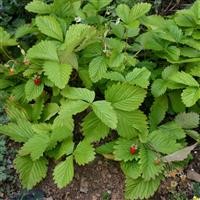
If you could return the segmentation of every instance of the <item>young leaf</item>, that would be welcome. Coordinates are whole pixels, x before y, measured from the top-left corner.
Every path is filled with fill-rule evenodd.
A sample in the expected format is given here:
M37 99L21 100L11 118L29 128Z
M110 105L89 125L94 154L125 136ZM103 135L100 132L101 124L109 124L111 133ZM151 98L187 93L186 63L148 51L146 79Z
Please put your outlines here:
M102 122L101 121L94 113L95 112L90 112L84 119L82 124L81 124L83 132L84 137L85 135L85 140L92 142L97 141L106 137L109 133L109 127L108 127Z
M32 160L35 161L41 157L42 157L47 147L49 142L49 138L48 135L42 134L35 134L32 138L27 141L20 150L19 153L19 155L24 156L30 154Z
M81 100L85 101L89 103L92 103L94 100L95 96L95 92L93 91L91 91L85 88L79 88L71 87L67 87L63 90L62 90L61 94L65 97L73 100Z
M43 67L45 74L58 88L63 89L66 85L68 82L72 71L72 67L66 64L60 64L56 62L52 62L49 61L45 62Z
M55 168L53 173L53 177L54 181L60 189L64 187L69 184L72 180L74 176L74 169L73 160L73 156L68 156L70 157L67 157L65 161L60 162Z
M35 45L31 48L29 49L27 53L27 57L30 59L39 59L44 60L59 61L59 59L57 53L57 48L55 44L51 41L41 41L41 42Z
M89 67L89 73L90 77L93 82L97 82L105 76L107 69L107 65L104 57L100 56L95 58L90 62Z
M31 189L46 176L47 172L47 160L43 158L41 158L35 161L32 161L30 157L26 156L27 157L20 157L18 156L14 161L16 169L22 182L23 187L27 189Z
M92 145L86 141L83 141L79 143L75 150L73 154L76 162L79 165L84 165L92 161L93 159L94 161L95 155L95 151Z
M146 95L146 91L144 89L125 83L122 84L118 83L119 84L114 84L106 90L105 95L105 99L110 102L112 103L112 105L114 108L126 111L131 111L135 110L140 106L144 99Z
M51 16L39 16L37 17L36 18L36 24L41 32L46 35L53 38L58 40L62 42L63 40L63 35L61 27L59 23L56 19L55 17Z
M117 122L118 122L116 113L111 105L111 103L101 100L103 101L96 101L92 104L92 108L97 117L101 120L104 124L113 129L116 129L117 127Z
M140 178L136 179L128 178L126 180L126 186L125 193L126 199L134 200L141 199L147 199L153 195L158 188L160 184L161 177L157 177L154 179L152 179L148 181L144 181L144 179Z
M35 85L34 80L30 79L30 81L29 79L25 86L25 90L26 98L29 102L30 101L39 97L42 93L44 88L44 84L42 83L39 85Z

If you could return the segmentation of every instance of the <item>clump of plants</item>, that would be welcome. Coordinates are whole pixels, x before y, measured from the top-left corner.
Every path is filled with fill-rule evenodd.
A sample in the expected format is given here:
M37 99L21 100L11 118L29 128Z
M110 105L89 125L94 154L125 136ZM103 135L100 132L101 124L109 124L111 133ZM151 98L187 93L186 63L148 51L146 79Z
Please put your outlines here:
M115 10L115 15L110 16L105 9L113 0L83 2L79 0L55 0L51 3L35 0L26 5L26 10L36 14L31 24L26 24L18 28L12 36L7 31L0 27L0 50L4 61L1 65L0 89L7 92L8 97L5 109L10 121L7 125L0 125L0 132L22 145L14 162L24 188L30 189L46 177L49 159L54 159L58 163L53 171L53 178L59 189L66 186L72 181L74 174L74 164L84 165L94 160L97 153L119 162L126 177L126 183L125 195L126 199L143 199L152 196L159 186L161 181L169 167L185 160L198 143L187 147L187 134L199 143L199 134L197 130L199 126L200 94L200 75L199 22L200 0L196 1L190 9L178 11L175 15L166 18L156 15L147 16L152 4L146 3L138 3L131 7L125 4L118 4ZM34 45L30 47L24 43L23 38L30 34L37 38ZM95 149L94 144L113 134L118 136L99 147Z

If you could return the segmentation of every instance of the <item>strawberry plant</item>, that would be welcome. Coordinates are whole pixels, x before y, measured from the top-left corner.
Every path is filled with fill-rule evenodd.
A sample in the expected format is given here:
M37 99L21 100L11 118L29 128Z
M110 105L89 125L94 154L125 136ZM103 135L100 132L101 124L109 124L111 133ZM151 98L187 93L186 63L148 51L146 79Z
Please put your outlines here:
M185 150L187 144L186 135L190 136L199 142L199 135L196 129L199 125L199 101L200 97L199 82L199 74L198 19L199 0L188 10L179 11L173 16L166 18L159 16L146 16L152 5L148 3L138 3L130 7L124 3L116 6L115 15L106 16L106 6L110 5L113 1L100 1L92 0L88 2L76 1L55 0L51 3L35 0L26 5L26 10L36 14L31 23L18 27L13 36L5 30L0 28L0 51L2 55L0 88L8 96L5 109L10 121L5 125L0 125L0 132L22 144L14 163L24 188L30 189L46 177L49 159L55 160L57 164L53 171L53 178L59 189L67 186L72 180L74 176L74 164L84 165L94 160L97 153L119 162L123 172L126 176L126 188L125 195L127 199L143 199L152 196L159 186L169 165L184 160L195 146ZM94 144L109 136L114 139L96 148ZM34 38L34 43L31 47L22 39L29 34ZM186 22L189 17L192 24L188 27ZM176 155L181 153L186 152L184 156L177 158ZM75 129L80 126L78 137Z

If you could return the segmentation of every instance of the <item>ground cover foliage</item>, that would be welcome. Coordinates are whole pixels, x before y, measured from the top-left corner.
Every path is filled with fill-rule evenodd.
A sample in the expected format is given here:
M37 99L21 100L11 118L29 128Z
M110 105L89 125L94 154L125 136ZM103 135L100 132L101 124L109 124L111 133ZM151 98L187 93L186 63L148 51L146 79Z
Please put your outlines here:
M6 103L5 110L10 122L0 126L0 132L22 145L14 162L15 167L19 175L24 188L31 189L45 177L47 173L49 159L55 160L57 164L53 172L54 181L59 188L67 186L72 180L74 176L74 164L84 165L94 160L96 154L102 154L107 158L120 162L122 170L126 176L126 186L125 195L126 199L141 199L148 198L154 194L168 169L187 163L191 151L197 144L188 147L186 137L190 137L198 143L200 139L198 131L199 125L200 101L200 1L198 0L189 8L178 11L174 14L166 17L151 14L152 5L148 3L137 3L130 5L123 3L116 3L112 5L112 0L103 1L57 0L49 2L34 0L26 5L26 10L31 13L33 17L30 23L21 25L12 33L2 27L0 29L0 51L1 55L0 76L0 83L1 97ZM95 144L108 137L110 141L96 148ZM78 126L79 134L75 130Z

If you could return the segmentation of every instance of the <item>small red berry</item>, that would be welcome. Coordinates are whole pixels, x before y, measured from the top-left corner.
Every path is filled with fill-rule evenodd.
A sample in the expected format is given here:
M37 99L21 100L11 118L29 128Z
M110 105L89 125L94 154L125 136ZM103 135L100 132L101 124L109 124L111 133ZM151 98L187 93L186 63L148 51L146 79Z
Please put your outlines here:
M137 150L137 147L135 146L131 146L130 148L130 152L133 156L136 152Z
M34 84L37 86L39 86L41 84L41 80L40 77L36 77L34 80Z

